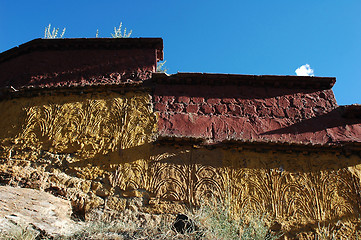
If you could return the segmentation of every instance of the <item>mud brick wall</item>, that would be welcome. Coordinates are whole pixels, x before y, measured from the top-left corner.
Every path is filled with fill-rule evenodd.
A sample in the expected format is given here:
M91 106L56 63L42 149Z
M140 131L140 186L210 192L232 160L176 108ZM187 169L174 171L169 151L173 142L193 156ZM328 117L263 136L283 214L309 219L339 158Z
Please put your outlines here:
M161 39L53 39L36 39L1 54L0 61L0 88L12 86L16 89L27 87L35 88L40 87L77 86L111 84L117 84L137 82L149 79L151 72L155 71L157 61L163 58Z
M154 93L154 108L159 114L159 131L162 136L170 136L203 138L210 142L220 142L224 140L267 141L278 141L285 142L325 144L345 140L340 133L345 131L359 140L359 125L354 125L355 119L349 119L342 117L343 111L337 104L331 88L324 89L310 86L306 87L261 86L245 84L240 76L239 83L226 82L222 85L213 85L206 82L187 84L182 84L170 82L157 84ZM339 129L343 124L348 124L351 129ZM194 74L194 79L203 75ZM302 81L302 79L293 79L293 81Z
M170 75L155 73L156 61L162 58L161 41L145 39L125 40L73 40L65 39L58 42L38 40L0 54L0 82L1 88L0 111L3 115L0 119L0 183L40 189L71 200L74 211L85 218L95 208L118 212L136 202L139 211L158 213L178 213L190 206L199 206L205 198L213 197L230 202L234 213L246 210L266 212L291 239L297 238L301 232L315 233L319 223L327 226L341 221L344 225L343 233L345 237L360 226L359 215L361 211L361 109L360 105L338 106L333 93L334 78L283 76L264 76L188 73Z

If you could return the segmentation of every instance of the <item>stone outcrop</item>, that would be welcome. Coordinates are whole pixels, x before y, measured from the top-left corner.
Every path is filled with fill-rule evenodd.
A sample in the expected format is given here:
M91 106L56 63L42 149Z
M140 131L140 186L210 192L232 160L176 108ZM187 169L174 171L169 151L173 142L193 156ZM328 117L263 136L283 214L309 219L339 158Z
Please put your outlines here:
M71 220L72 209L69 201L56 197L51 194L37 190L25 188L16 188L8 186L0 186L0 227L3 231L7 231L14 224L21 226L27 226L29 225L40 231L45 232L50 236L57 236L70 235L79 229L79 224Z

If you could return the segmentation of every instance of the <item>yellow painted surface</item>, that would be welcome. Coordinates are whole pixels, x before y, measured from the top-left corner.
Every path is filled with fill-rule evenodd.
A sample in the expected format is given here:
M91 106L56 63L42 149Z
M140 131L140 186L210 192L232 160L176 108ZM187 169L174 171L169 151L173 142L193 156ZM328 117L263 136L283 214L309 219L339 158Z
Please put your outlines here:
M354 215L358 211L357 200L358 196L353 183L360 179L350 172L350 169L356 170L361 163L361 159L357 156L343 157L337 157L333 154L311 154L305 155L301 153L263 152L257 152L246 150L241 151L216 149L211 150L203 149L164 147L159 147L149 167L152 181L149 191L154 192L159 197L198 204L200 199L206 195L214 195L223 198L228 197L241 208L247 206L273 213L277 218L300 217L317 220L329 219L335 215L342 216ZM349 167L338 166L338 162L349 165ZM224 195L230 193L229 197Z
M116 94L96 94L61 96L46 96L30 98L22 98L0 102L0 110L2 114L0 121L0 137L1 157L18 159L37 160L41 157L43 151L60 154L70 154L72 158L67 164L69 171L76 171L78 176L91 179L103 174L104 170L113 168L114 163L115 165L128 160L122 155L122 150L134 148L141 146L151 141L153 134L156 130L156 116L152 111L149 94L131 92L124 95ZM134 152L132 159L137 158L140 153ZM145 151L140 155L145 156Z
M158 211L178 211L174 204L197 205L202 203L202 199L214 196L231 202L235 213L247 209L267 212L286 228L296 230L315 222L332 223L347 219L356 219L359 215L361 198L360 194L361 158L355 155L345 156L329 152L311 153L260 150L256 151L218 148L208 149L188 146L152 145L156 132L157 116L152 110L150 95L138 91L124 94L93 94L23 98L1 101L0 108L2 115L0 119L0 154L3 159L23 159L38 164L44 164L72 176L92 180L91 191L102 197L109 197L113 205L118 201L124 205L124 197L142 197L149 198L149 207ZM64 156L60 158L44 159L44 152Z
M317 228L321 226L328 226L339 222L358 221L360 210L360 180L359 176L361 160L359 156L353 155L347 157L330 153L311 153L307 154L266 151L235 150L211 149L197 149L190 147L179 147L164 146L154 149L148 172L150 181L148 191L154 194L155 199L166 199L172 202L187 203L193 205L198 205L202 203L202 199L213 196L219 199L229 201L235 214L247 211L265 213L282 225L282 229L290 235ZM163 210L162 201L156 201L153 207ZM351 224L352 228L357 228L358 224ZM350 229L344 230L347 237ZM170 203L169 208L174 208Z

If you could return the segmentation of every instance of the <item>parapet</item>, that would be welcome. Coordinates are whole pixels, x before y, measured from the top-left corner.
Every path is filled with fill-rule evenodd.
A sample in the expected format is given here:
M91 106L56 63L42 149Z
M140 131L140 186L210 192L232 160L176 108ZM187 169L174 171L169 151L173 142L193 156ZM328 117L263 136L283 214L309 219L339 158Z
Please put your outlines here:
M163 40L158 38L80 38L78 39L36 39L13 48L0 54L0 88L11 87L16 89L44 87L79 86L95 85L118 84L143 81L149 78L152 72L156 71L156 62L163 59Z
M173 75L159 74L153 74L155 110L159 113L159 135L166 139L184 138L203 139L204 144L209 145L232 141L240 142L285 143L307 145L341 145L345 143L361 143L361 120L359 116L359 106L355 105L338 107L332 88L337 79L331 77L285 76L269 76L225 74L191 73L178 73Z
M179 73L170 75L163 73L156 73L156 62L163 59L163 40L159 38L139 38L131 39L85 38L83 39L36 39L0 54L0 79L1 97L6 98L63 93L111 92L122 93L129 91L144 91L151 96L151 105L158 116L157 125L157 133L154 139L197 139L207 146L229 142L258 143L287 143L299 145L335 145L342 146L346 143L361 144L360 108L358 105L338 106L332 90L336 81L335 77L287 76L224 74L196 73Z

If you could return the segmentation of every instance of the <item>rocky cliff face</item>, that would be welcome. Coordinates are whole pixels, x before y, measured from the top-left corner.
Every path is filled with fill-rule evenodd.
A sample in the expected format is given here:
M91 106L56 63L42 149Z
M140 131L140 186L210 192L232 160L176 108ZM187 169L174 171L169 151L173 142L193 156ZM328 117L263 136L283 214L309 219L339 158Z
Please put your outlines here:
M36 229L40 230L51 236L57 236L70 235L79 229L79 224L71 220L72 209L71 206L70 201L55 197L52 194L37 190L32 189L6 186L0 186L0 228L2 232L10 230L14 224L25 227L29 225Z

